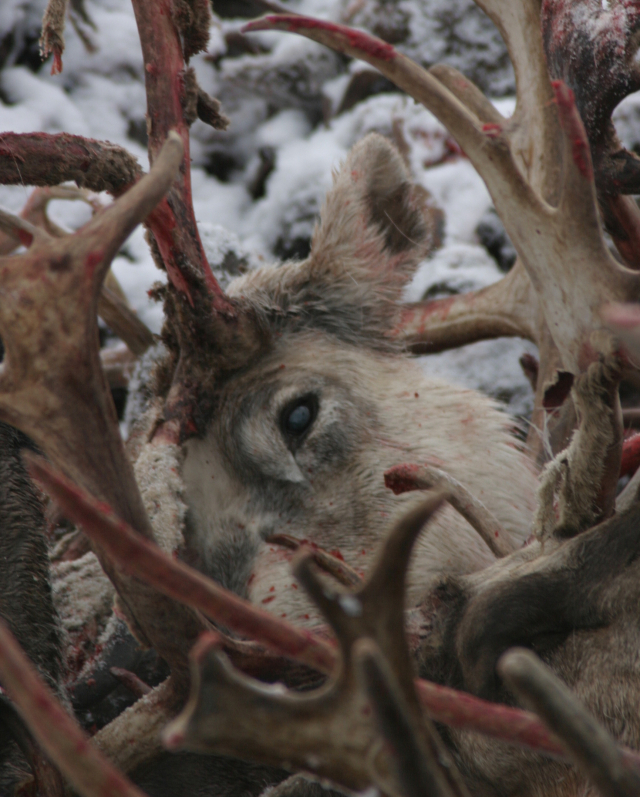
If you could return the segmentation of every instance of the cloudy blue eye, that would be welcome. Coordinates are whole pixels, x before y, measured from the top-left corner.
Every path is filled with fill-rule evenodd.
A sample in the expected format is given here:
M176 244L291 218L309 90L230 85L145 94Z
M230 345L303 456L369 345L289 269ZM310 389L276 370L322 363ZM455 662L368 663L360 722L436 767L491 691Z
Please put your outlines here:
M315 396L311 395L297 399L286 407L283 412L281 418L281 426L283 431L288 437L299 438L303 436L312 425L317 413L317 400Z

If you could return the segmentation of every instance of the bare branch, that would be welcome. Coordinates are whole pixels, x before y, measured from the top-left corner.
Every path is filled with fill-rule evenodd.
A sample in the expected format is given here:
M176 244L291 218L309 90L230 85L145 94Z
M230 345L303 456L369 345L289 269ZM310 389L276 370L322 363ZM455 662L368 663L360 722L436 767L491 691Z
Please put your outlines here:
M143 793L129 781L95 748L76 722L68 715L42 680L2 620L0 620L0 677L4 686L9 692L19 711L35 738L76 790L84 797L105 797L109 795L121 797L145 797Z
M447 491L447 500L478 533L495 556L500 558L514 551L509 542L509 536L492 513L459 482L444 471L432 466L403 464L394 467L385 473L385 485L396 494L414 490L429 490L436 486Z
M576 764L597 786L601 793L607 797L636 797L640 792L640 772L635 761L631 762L607 731L595 720L557 676L530 651L523 649L513 649L502 655L497 666L508 687L527 705L538 713L560 739Z

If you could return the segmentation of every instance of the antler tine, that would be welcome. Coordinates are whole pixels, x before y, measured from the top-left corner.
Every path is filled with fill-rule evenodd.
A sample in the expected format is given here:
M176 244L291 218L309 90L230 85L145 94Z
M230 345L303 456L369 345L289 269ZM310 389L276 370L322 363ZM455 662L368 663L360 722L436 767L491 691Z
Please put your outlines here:
M150 538L154 534L123 445L112 400L100 367L96 311L101 284L113 254L134 225L145 217L167 190L182 158L181 140L172 136L149 174L130 191L74 235L35 241L25 253L0 260L0 279L5 296L11 296L11 301L0 302L0 328L7 355L0 371L0 417L28 434L58 467L97 498L107 501L140 534ZM119 595L120 605L137 637L156 648L178 674L186 674L186 649L205 625L195 613L169 601L145 585L124 575L99 547L95 551Z
M444 490L433 490L421 504L407 512L397 523L385 541L368 576L361 587L348 593L340 592L330 593L311 567L312 555L302 556L294 566L294 573L321 610L335 632L342 649L343 658L350 660L352 647L356 639L365 636L375 639L392 668L405 696L413 706L416 702L413 681L413 671L404 629L404 614L406 575L413 547L425 525L448 497Z
M107 142L102 142L66 133L55 134L33 133L28 134L4 133L0 135L0 183L5 184L48 186L71 180L81 186L97 191L106 190L118 197L142 175L142 169L133 156L121 147Z
M48 204L52 199L80 200L90 205L94 212L104 210L102 204L85 189L67 186L37 187L31 194L19 217L11 216L7 219L0 210L0 228L6 232L6 240L0 240L0 255L10 254L21 243L30 243L35 235L41 238L43 233L53 237L64 237L68 233L53 223L47 215ZM110 271L102 287L98 302L98 314L111 329L128 347L134 355L141 356L154 343L154 336L148 328L111 287L109 283L116 280Z
M293 657L322 672L331 672L335 665L336 655L329 645L308 632L297 629L254 607L183 563L169 556L113 515L109 508L86 495L61 474L56 472L43 460L31 454L24 454L31 474L56 501L68 517L81 526L85 532L96 544L105 549L122 570L151 584L162 593L194 607L217 622L251 638L256 638L277 652Z
M65 237L36 239L26 254L4 258L1 274L4 291L10 292L15 300L0 304L0 327L7 354L0 378L0 411L2 417L31 436L58 465L93 494L107 501L142 533L150 536L151 532L129 462L124 451L111 401L100 370L97 342L96 308L101 284L113 255L134 226L146 216L166 191L181 160L182 148L178 138L172 136L152 171L126 195L92 220L78 233ZM52 293L57 296L56 303L51 302Z
M28 221L6 211L0 209L0 229L9 235L16 238L22 244L28 246L35 240L48 240L49 237L45 231L32 224Z
M538 339L539 314L537 296L519 258L508 274L499 281L480 290L432 301L403 305L401 312L401 317L394 333L414 354L435 353L482 340L500 337L521 337L537 343Z
M474 113L480 122L488 124L501 124L505 122L505 118L501 114L476 85L458 70L446 64L436 64L428 70L436 78L455 96L468 108Z
M302 16L284 15L269 15L243 26L243 31L276 30L298 33L348 55L368 62L408 94L428 108L450 130L485 181L491 193L506 198L510 193L517 192L519 202L530 211L542 207L540 200L517 167L508 148L500 136L489 138L477 117L433 75L380 39L337 24Z
M0 619L0 675L3 685L9 692L11 697L35 738L77 792L85 797L103 797L116 794L122 797L146 797L143 793L115 768L93 745L74 719L67 714L47 685L43 681L3 621Z
M634 764L630 763L609 733L595 720L557 676L530 651L525 649L513 649L503 655L497 664L498 671L508 686L524 704L536 711L559 738L578 767L588 775L605 797L634 797L640 793L640 773Z
M414 720L406 705L390 669L375 642L369 639L361 639L355 643L353 655L359 677L373 707L382 734L392 751L391 759L404 797L423 797L429 795L435 797L469 797L468 791L450 755L446 750L433 725L427 718L422 717L422 728L416 728Z
M640 289L636 276L620 267L608 252L599 227L590 173L584 170L586 136L582 127L571 123L553 145L552 152L567 139L574 157L564 168L567 179L566 197L576 197L582 184L581 214L564 203L560 213L545 201L556 198L540 166L539 180L529 181L518 164L521 143L511 134L510 122L498 129L495 125L485 126L433 76L380 40L335 24L301 17L269 16L245 26L245 30L275 29L294 31L372 64L391 80L432 111L452 132L486 183L495 205L532 281L566 369L575 374L587 366L596 354L608 350L607 342L594 343L590 340L591 332L603 328L595 312L603 300L627 297ZM509 22L508 32L513 50L515 41L531 36L533 41L520 49L534 53L527 68L539 86L550 86L544 70L544 60L535 3L505 5L486 3L487 10L495 14L500 10ZM556 86L556 92L564 121L573 120L573 97ZM574 291L578 282L583 297L568 306L562 297ZM537 112L542 115L546 109L536 92ZM539 156L552 164L557 163L546 151ZM525 96L527 86L521 84L520 96Z
M555 168L561 156L558 121L553 104L553 94L550 86L540 31L540 0L526 0L513 4L506 0L475 0L476 4L487 14L498 28L507 46L516 77L517 107L510 124L510 135L512 151L531 184L548 203L555 204L560 190L560 175Z
M370 577L360 589L350 593L330 593L311 566L312 554L302 553L294 572L331 624L342 649L342 666L335 671L329 683L313 693L274 695L273 691L234 672L220 652L214 652L211 642L193 658L200 674L192 674L194 690L186 710L167 731L170 746L185 745L196 750L248 756L264 762L311 772L317 776L326 777L348 789L363 788L374 782L387 793L397 794L402 788L367 706L368 699L357 679L353 657L353 646L360 638L373 637L389 662L413 723L421 729L423 720L414 688L412 666L404 630L404 605L405 575L413 545L424 524L442 503L443 494L435 493L399 521L383 549ZM247 718L229 725L229 716Z
M386 793L398 795L399 789L389 770L388 759L367 707L367 700L357 685L352 669L342 670L338 676L320 689L304 694L289 692L282 687L262 684L235 671L224 654L217 649L219 641L216 635L208 634L201 639L192 652L192 692L184 711L167 728L164 735L165 744L171 749L185 748L200 752L223 754L246 758L328 779L347 789L360 791L372 785L372 761L381 778Z
M471 526L476 530L495 557L502 558L515 550L509 544L509 537L495 516L458 481L444 471L434 467L426 465L402 464L392 468L384 474L385 486L397 494L415 490L427 490L435 487L446 488L448 501L455 510L464 517Z
M100 247L95 253L100 255L100 263L95 279L101 281L117 251L136 226L144 220L165 196L183 159L184 150L181 138L176 132L170 131L153 168L146 176L103 212L97 215L82 228L82 238L85 242L85 250L92 251L93 247Z

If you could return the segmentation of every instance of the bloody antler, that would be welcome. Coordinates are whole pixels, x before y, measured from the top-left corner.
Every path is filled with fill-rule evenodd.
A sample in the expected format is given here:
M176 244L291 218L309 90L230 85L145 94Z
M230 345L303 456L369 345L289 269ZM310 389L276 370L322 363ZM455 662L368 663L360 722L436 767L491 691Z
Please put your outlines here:
M637 267L639 216L637 209L620 195L635 194L640 190L640 159L623 147L618 139L611 117L616 106L627 96L640 88L640 71L635 57L638 49L638 31L640 27L640 7L636 0L627 0L606 4L593 0L580 0L570 3L546 0L542 4L541 16L543 39L550 72L554 78L562 79L575 93L577 106L586 129L594 162L597 189L607 224L622 255L628 257L631 264Z
M79 187L97 191L108 191L117 197L136 182L142 174L142 170L136 159L123 148L108 142L102 142L67 133L53 134L38 133L20 134L8 132L0 134L0 183L7 184L50 186L73 180Z
M130 464L124 450L111 397L102 374L98 350L97 307L101 286L111 261L128 234L155 207L165 193L182 158L182 147L179 137L172 134L149 175L73 235L56 238L18 218L2 215L3 225L16 229L29 248L25 254L6 257L0 261L0 280L5 297L12 297L0 305L0 329L6 353L0 374L0 417L29 434L59 468L99 499L106 501L141 534L151 538L153 533ZM164 598L118 573L106 556L101 556L102 564L116 586L130 621L140 637L154 645L176 667L184 663L186 654L184 639L195 639L201 626L193 614L176 605L176 625L172 632L159 613L159 599L171 617L172 613Z

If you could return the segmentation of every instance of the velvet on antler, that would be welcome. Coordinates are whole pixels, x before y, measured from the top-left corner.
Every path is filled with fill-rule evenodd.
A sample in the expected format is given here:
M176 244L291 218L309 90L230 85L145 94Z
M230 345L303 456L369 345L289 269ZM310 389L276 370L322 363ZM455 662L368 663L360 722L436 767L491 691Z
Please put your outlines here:
M22 219L1 214L2 228L11 230L29 247L25 253L0 259L0 282L5 296L13 297L0 305L0 331L6 352L0 375L0 417L28 434L57 466L96 498L107 502L143 536L154 536L120 434L112 399L101 370L98 346L97 309L102 284L113 257L132 229L152 211L169 187L183 155L180 139L171 134L151 173L76 233L58 239ZM186 659L185 640L194 640L202 626L192 613L176 606L173 613L162 597L120 574L109 559L98 551L104 568L114 582L130 622L140 638L154 645L176 667ZM158 616L159 606L166 606L167 616L176 615L175 635L168 631L166 620Z

